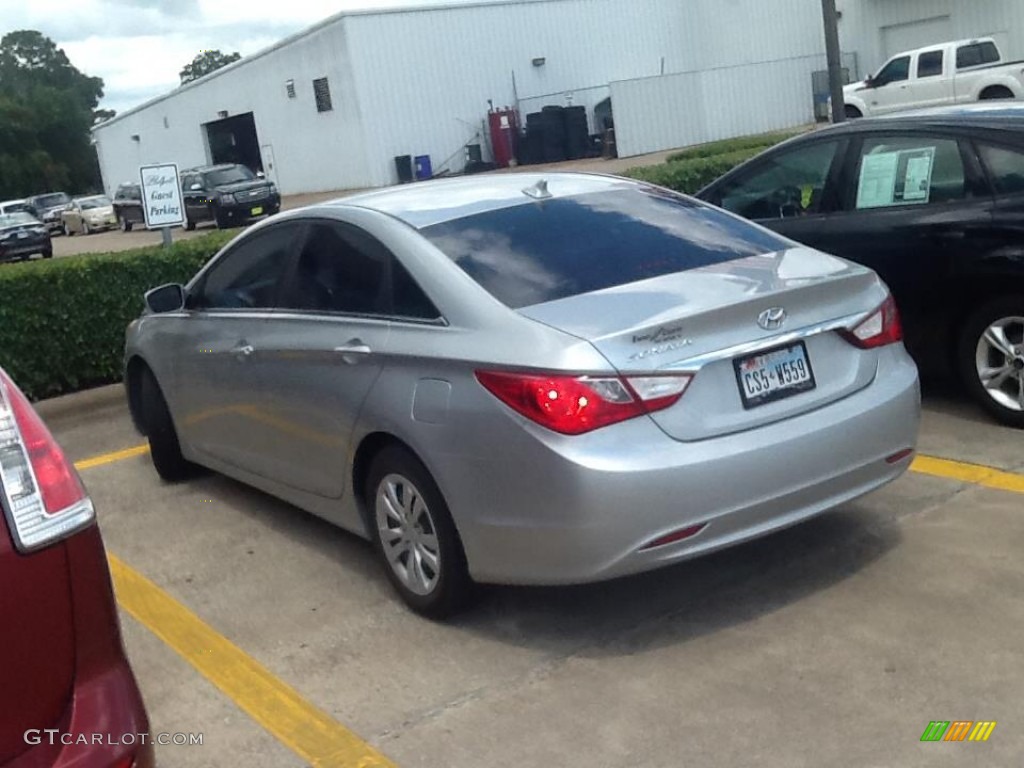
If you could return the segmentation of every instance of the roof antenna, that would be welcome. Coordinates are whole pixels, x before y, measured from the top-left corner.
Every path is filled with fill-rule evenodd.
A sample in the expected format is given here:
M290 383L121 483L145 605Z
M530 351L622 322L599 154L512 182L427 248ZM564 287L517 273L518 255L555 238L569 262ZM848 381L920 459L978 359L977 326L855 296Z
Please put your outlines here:
M548 189L548 183L546 179L540 179L534 185L521 190L524 194L534 199L543 200L552 198L553 196Z

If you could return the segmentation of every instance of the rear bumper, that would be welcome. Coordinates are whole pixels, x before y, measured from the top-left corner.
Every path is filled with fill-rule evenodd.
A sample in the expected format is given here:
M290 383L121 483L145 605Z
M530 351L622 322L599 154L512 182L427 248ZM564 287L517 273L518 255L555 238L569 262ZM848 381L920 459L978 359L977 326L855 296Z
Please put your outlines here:
M880 351L878 373L872 384L851 396L810 413L745 432L689 443L669 439L649 418L636 419L576 439L535 431L531 424L517 427L535 433L532 450L511 449L502 456L460 456L458 462L444 462L439 480L460 531L472 575L481 582L551 584L591 582L657 568L761 536L809 518L869 492L899 477L909 465L910 457L891 465L886 458L917 443L920 405L917 370L901 344ZM644 550L651 541L686 526L705 524L699 534L679 542Z
M76 685L71 704L62 721L45 729L26 730L25 738L30 747L4 768L114 768L130 757L132 768L152 768L155 764L154 749L148 723L134 677L126 663L109 669L102 675Z

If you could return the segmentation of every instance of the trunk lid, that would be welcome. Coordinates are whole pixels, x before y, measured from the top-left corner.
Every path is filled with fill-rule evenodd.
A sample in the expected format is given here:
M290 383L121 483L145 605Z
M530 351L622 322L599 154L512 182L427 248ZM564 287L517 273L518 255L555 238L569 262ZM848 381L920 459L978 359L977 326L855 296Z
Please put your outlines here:
M522 315L590 341L622 374L696 372L685 396L674 406L651 416L667 434L678 440L691 441L749 429L815 409L867 387L874 376L878 352L856 348L830 329L838 321L868 314L883 302L887 291L871 270L804 247L730 261L519 309ZM743 402L734 362L762 350L802 342L814 381L813 389L749 408ZM783 308L786 316L781 327L761 328L758 323L761 312Z

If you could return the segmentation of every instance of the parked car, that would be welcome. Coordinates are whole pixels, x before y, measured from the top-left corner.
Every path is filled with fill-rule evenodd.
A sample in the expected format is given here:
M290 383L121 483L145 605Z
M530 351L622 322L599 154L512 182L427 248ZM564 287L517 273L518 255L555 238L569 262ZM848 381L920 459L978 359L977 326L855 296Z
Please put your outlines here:
M45 258L51 258L53 254L49 232L43 223L27 212L14 212L16 213L0 214L0 262L23 260L37 254L41 255Z
M145 217L142 200L141 187L139 183L129 182L119 185L116 191L113 200L114 213L121 230L125 232L130 232L136 224L145 224Z
M21 199L17 199L0 202L0 215L21 212L32 213L32 209L27 200Z
M76 472L36 412L5 372L0 368L0 581L0 621L4 627L0 671L0 766L79 766L153 768L153 747L139 743L149 729L145 708L123 647L104 546L96 522L93 505ZM131 746L120 743L123 734L139 734ZM61 734L71 734L75 743L64 745Z
M1024 61L1005 62L994 40L982 38L938 44L898 54L890 59L876 74L869 76L862 82L845 86L843 91L847 118L857 118L904 110L987 100L1021 98L1024 94Z
M76 233L87 235L93 232L112 228L117 223L112 202L103 194L73 199L62 212L62 227L65 235L71 236Z
M919 113L849 122L790 140L738 167L698 193L698 197L753 220L794 240L871 267L888 283L904 318L908 347L921 366L933 373L957 373L975 400L1006 425L1024 426L1024 104L1002 104L939 108Z
M245 166L236 164L223 164L185 170L181 173L185 211L185 229L193 230L198 222L212 221L219 229L239 224L251 219L276 214L280 209L280 196L274 184Z
M35 217L44 223L51 232L62 233L61 213L72 200L65 192L55 192L30 197L26 201Z
M690 198L629 180L582 174L473 176L370 193L279 215L248 230L216 255L185 287L169 284L146 294L147 312L126 331L126 382L133 419L149 441L156 470L165 480L185 477L194 462L247 482L373 540L394 587L413 610L440 616L464 604L471 581L546 584L591 582L663 566L792 525L887 483L906 470L916 442L919 414L918 370L903 348L897 311L884 285L871 270L803 247Z

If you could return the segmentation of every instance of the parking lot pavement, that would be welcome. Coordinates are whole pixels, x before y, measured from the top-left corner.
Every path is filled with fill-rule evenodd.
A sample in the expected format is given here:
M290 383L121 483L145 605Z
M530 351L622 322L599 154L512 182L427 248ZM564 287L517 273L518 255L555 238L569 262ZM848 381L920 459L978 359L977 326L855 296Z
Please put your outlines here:
M119 454L83 470L112 555L153 582L160 594L193 613L329 721L346 749L363 739L400 766L454 768L545 766L618 768L739 765L832 766L1019 765L1024 733L1018 722L1024 666L1018 640L1024 625L1024 566L1019 555L1024 547L1024 434L993 425L970 406L939 395L927 399L920 452L951 461L916 465L951 477L915 471L871 496L788 531L670 569L595 586L551 589L491 588L475 611L447 625L412 616L393 596L367 545L298 510L213 474L176 486L159 482L145 454ZM148 617L149 629L125 613L125 639L156 731L204 732L204 746L160 746L157 757L166 765L360 765L352 750L330 754L329 740L303 752L301 728L281 734L245 713L272 706L248 690L245 669L213 682L184 660L190 651L156 639L160 618ZM42 404L41 411L75 462L138 445L117 388ZM922 733L932 720L991 720L999 722L988 743L920 743ZM961 478L998 478L1005 491ZM987 464L1004 474L986 474L962 463Z

